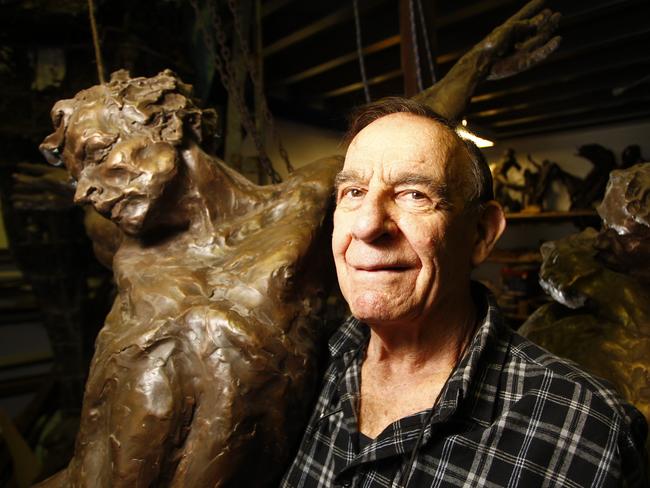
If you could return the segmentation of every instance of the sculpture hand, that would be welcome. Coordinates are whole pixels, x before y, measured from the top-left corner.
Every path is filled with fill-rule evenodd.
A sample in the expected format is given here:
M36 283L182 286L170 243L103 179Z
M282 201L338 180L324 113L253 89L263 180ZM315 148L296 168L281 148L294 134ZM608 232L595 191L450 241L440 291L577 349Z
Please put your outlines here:
M532 0L518 12L491 33L478 47L484 43L485 50L492 51L497 59L492 63L488 78L492 80L504 78L520 73L540 63L559 47L561 36L552 36L558 26L562 14L554 13L548 9L540 10L543 5L544 0Z
M478 84L488 78L495 79L513 75L536 65L553 52L559 45L560 37L551 37L559 22L560 14L547 10L540 11L545 0L533 0L461 57L443 78L435 84L413 98L428 105L438 113L453 121L460 120Z

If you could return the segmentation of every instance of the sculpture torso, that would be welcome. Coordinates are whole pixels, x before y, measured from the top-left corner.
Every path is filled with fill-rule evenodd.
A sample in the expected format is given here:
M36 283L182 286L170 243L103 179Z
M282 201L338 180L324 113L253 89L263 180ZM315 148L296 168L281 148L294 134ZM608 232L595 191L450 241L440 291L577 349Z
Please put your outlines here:
M324 159L296 173L284 184L263 188L255 187L217 161L200 154L194 161L217 169L219 179L235 177L234 191L215 182L210 186L223 193L211 219L204 210L211 206L202 202L199 214L191 214L188 228L153 241L125 236L112 261L119 295L99 337L86 394L80 438L71 468L83 484L102 486L212 486L217 479L217 486L263 486L279 476L297 431L316 383L316 344L322 331L317 321L328 278L327 234L322 227L330 202L330 187L342 161L338 158ZM256 470L241 470L241 461L255 459ZM228 191L245 192L249 198L228 199Z

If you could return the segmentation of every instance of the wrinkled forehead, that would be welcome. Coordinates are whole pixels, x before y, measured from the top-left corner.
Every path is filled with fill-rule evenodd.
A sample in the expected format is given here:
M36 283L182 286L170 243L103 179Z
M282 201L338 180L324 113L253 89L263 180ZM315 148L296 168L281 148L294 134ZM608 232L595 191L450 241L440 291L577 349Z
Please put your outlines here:
M349 145L344 165L344 170L353 170L363 174L380 169L388 174L396 168L409 167L411 171L423 173L440 178L455 180L458 176L465 176L469 158L463 144L452 130L438 122L424 117L411 114L397 113L381 117L364 128L356 135Z

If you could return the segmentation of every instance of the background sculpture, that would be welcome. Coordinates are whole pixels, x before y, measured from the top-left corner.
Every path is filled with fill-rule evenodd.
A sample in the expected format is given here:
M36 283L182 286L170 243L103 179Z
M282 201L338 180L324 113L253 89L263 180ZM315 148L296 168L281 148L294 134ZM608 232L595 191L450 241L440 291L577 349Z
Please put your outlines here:
M526 190L526 186L515 183L510 180L508 174L511 169L519 171L522 169L516 158L514 149L510 148L504 152L502 157L491 169L492 173L495 199L500 202L506 211L513 212L519 212L526 203L526 199L522 198L523 202L511 195L511 189L518 193L522 193Z
M200 148L213 126L211 112L199 110L192 101L189 88L168 71L153 78L129 78L125 72L117 72L108 84L82 91L73 99L56 103L52 113L56 131L41 146L51 163L61 160L77 183L75 201L91 205L120 228L95 219L91 234L106 263L111 261L119 294L98 339L86 391L75 455L68 468L44 483L49 486L271 486L283 470L292 443L301 429L312 390L317 386L316 365L323 329L318 320L330 273L328 214L333 177L340 168L340 158L323 159L292 174L286 183L257 187ZM514 74L542 60L558 46L559 38L550 38L559 16L540 9L543 2L533 1L462 58L447 76L420 97L445 116L458 119L477 84L492 73ZM250 460L255 459L255 469L248 468Z
M591 228L558 241L546 243L542 247L543 263L540 274L540 283L556 302L544 306L537 310L521 328L520 332L557 354L574 360L592 372L611 381L628 401L632 402L650 422L650 163L642 163L625 170L612 171L604 200L597 210L604 221L601 233Z

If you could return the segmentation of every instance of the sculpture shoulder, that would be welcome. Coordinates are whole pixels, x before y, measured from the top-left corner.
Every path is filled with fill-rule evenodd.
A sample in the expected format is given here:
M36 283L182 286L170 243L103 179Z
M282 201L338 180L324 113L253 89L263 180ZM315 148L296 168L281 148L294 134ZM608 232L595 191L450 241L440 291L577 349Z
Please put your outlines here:
M343 156L331 156L329 157L322 158L303 166L293 173L292 177L297 178L303 181L308 182L318 181L331 187L337 174L342 169L344 160Z

